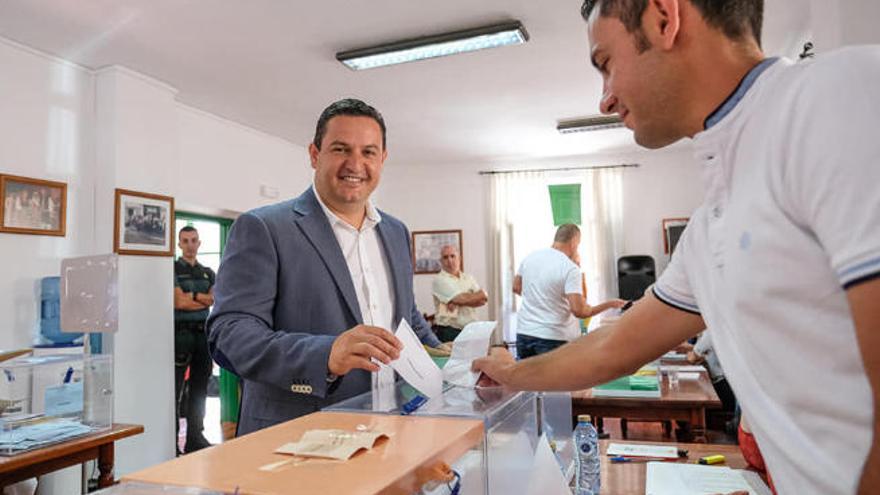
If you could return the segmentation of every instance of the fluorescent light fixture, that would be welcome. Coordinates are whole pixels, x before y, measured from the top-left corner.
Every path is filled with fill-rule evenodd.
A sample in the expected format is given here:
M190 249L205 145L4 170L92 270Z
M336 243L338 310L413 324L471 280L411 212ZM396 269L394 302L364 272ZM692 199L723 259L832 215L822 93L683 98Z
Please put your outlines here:
M625 126L617 114L608 116L596 116L579 119L558 122L557 131L561 134L568 134L619 128Z
M338 60L353 70L361 70L469 52L484 49L523 43L529 39L528 33L518 20L504 23L447 33L399 41L371 47L340 52L335 55Z

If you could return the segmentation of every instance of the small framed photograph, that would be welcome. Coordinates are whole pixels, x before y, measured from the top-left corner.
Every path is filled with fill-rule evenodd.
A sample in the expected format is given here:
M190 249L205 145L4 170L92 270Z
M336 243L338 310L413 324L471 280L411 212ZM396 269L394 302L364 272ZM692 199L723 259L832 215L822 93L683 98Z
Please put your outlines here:
M66 236L66 183L10 175L0 174L0 228L0 232L41 235Z
M122 254L165 256L174 256L174 199L170 197L121 189L115 189L114 252Z
M415 274L430 274L439 273L441 269L440 259L442 246L452 245L457 247L460 254L462 271L463 269L462 230L415 231L412 232L413 265Z
M689 218L671 218L669 219L663 219L662 222L664 249L664 253L671 255L673 252L688 222Z

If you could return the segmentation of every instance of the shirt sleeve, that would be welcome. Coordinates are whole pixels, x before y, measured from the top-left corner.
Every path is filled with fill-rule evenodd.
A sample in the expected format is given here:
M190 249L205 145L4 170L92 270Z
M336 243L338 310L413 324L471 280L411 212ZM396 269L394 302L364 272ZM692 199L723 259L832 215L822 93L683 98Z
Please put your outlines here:
M433 278L432 289L433 294L441 303L446 304L460 293L458 289L447 277L438 275Z
M571 294L579 294L583 295L583 290L581 272L579 268L572 262L571 265L567 270L565 277L565 283L564 292L566 295Z
M795 97L786 157L786 183L792 215L815 235L827 255L841 286L845 288L880 276L880 140L875 136L880 125L880 93L877 89L880 78L880 50L875 47L853 47L840 52L825 66L809 66ZM846 104L841 104L840 95L845 95Z
M686 268L686 264L690 249L690 233L695 227L694 223L701 221L703 209L701 206L694 214L683 233L670 262L657 281L653 286L652 291L655 297L662 302L676 309L695 314L701 314L691 287Z

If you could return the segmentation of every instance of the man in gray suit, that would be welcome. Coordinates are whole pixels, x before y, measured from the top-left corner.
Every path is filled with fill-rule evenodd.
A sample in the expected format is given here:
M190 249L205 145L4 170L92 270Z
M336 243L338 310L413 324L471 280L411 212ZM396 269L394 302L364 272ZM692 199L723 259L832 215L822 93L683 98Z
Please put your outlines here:
M423 342L432 347L441 346L414 303L409 231L402 222L376 209L368 199L378 184L386 154L384 120L377 110L359 100L345 99L328 106L319 118L313 143L309 147L310 162L315 171L313 186L293 200L255 209L240 216L232 227L215 286L215 305L208 321L209 345L215 360L242 377L243 393L238 434L244 434L310 413L338 401L370 390L371 374L379 369L373 359L387 364L398 357L401 344L391 332L405 318Z

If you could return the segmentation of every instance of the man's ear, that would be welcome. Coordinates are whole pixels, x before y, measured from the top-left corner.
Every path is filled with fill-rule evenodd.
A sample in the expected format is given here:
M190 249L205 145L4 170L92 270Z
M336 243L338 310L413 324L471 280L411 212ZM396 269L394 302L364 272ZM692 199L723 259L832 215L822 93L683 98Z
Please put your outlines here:
M681 23L680 14L680 0L648 0L648 4L642 18L642 28L651 46L658 47L665 50L669 50L673 47L678 36Z
M311 164L312 168L315 168L320 151L314 143L310 143L308 150Z

